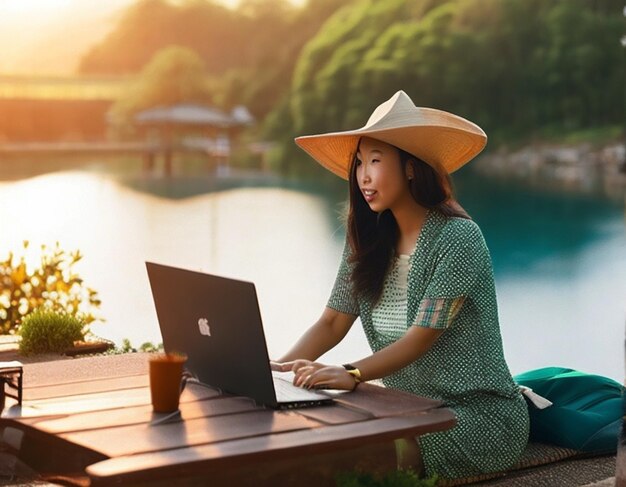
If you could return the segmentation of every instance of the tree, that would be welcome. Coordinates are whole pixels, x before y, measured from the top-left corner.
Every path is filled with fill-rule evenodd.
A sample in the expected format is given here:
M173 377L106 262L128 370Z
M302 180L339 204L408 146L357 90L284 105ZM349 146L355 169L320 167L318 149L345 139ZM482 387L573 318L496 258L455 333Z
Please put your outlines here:
M170 46L158 52L142 71L138 79L118 101L112 107L111 114L115 122L119 124L127 123L138 112L153 107L171 105L184 102L213 104L213 90L203 62L199 55L190 49L179 46Z
M127 9L113 29L102 41L87 52L80 61L79 72L86 74L137 74L158 51L170 45L178 45L187 47L197 52L204 60L207 67L212 73L219 74L238 65L245 60L243 54L247 46L246 35L251 29L248 21L229 9L212 1L198 0L190 0L174 3L164 0L141 0Z
M405 90L418 105L444 109L473 120L485 129L493 142L519 140L556 128L557 135L574 130L622 123L625 76L619 39L622 27L621 8L617 0L592 3L582 0L439 0L358 0L335 12L303 49L295 67L288 106L281 105L268 118L270 134L284 142L276 154L292 159L295 166L305 159L294 147L292 140L297 135L355 128L363 124L374 107L400 89ZM303 171L309 171L308 164L301 164Z

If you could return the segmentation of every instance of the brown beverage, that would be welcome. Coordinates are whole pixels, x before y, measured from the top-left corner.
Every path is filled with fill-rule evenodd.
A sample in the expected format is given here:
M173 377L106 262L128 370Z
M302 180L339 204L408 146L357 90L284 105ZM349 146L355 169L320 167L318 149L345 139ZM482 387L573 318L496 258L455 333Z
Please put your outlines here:
M178 410L183 366L187 359L187 355L169 353L171 354L161 354L153 356L149 359L149 368L151 399L154 411L160 413L168 413Z

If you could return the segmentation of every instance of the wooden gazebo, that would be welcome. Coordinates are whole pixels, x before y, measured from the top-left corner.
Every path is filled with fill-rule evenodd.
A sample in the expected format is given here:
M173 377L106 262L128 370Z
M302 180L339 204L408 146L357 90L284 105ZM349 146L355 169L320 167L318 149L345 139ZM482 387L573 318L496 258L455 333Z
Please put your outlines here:
M244 106L236 106L229 114L214 107L192 104L178 104L165 107L157 107L145 110L136 114L134 119L137 126L147 142L157 146L163 154L165 173L170 176L172 169L172 156L174 152L200 152L207 155L210 163L221 167L228 166L230 159L231 149L236 142L242 130L254 124L254 118Z

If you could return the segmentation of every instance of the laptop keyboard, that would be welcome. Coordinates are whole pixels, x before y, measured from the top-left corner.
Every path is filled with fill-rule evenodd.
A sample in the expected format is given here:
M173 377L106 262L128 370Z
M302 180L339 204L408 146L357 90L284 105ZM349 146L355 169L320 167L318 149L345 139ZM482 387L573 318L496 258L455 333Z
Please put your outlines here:
M329 400L328 396L320 393L298 387L291 382L285 379L279 377L273 376L274 385L278 402L314 401L319 400Z

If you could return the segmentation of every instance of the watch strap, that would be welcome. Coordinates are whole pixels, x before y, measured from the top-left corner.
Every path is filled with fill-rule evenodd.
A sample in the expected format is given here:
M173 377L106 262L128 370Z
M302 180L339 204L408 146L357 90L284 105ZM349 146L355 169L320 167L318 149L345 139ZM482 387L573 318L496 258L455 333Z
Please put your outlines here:
M344 364L343 366L346 371L351 375L352 375L357 383L357 384L361 382L362 382L361 374L359 369L354 366L350 364Z

